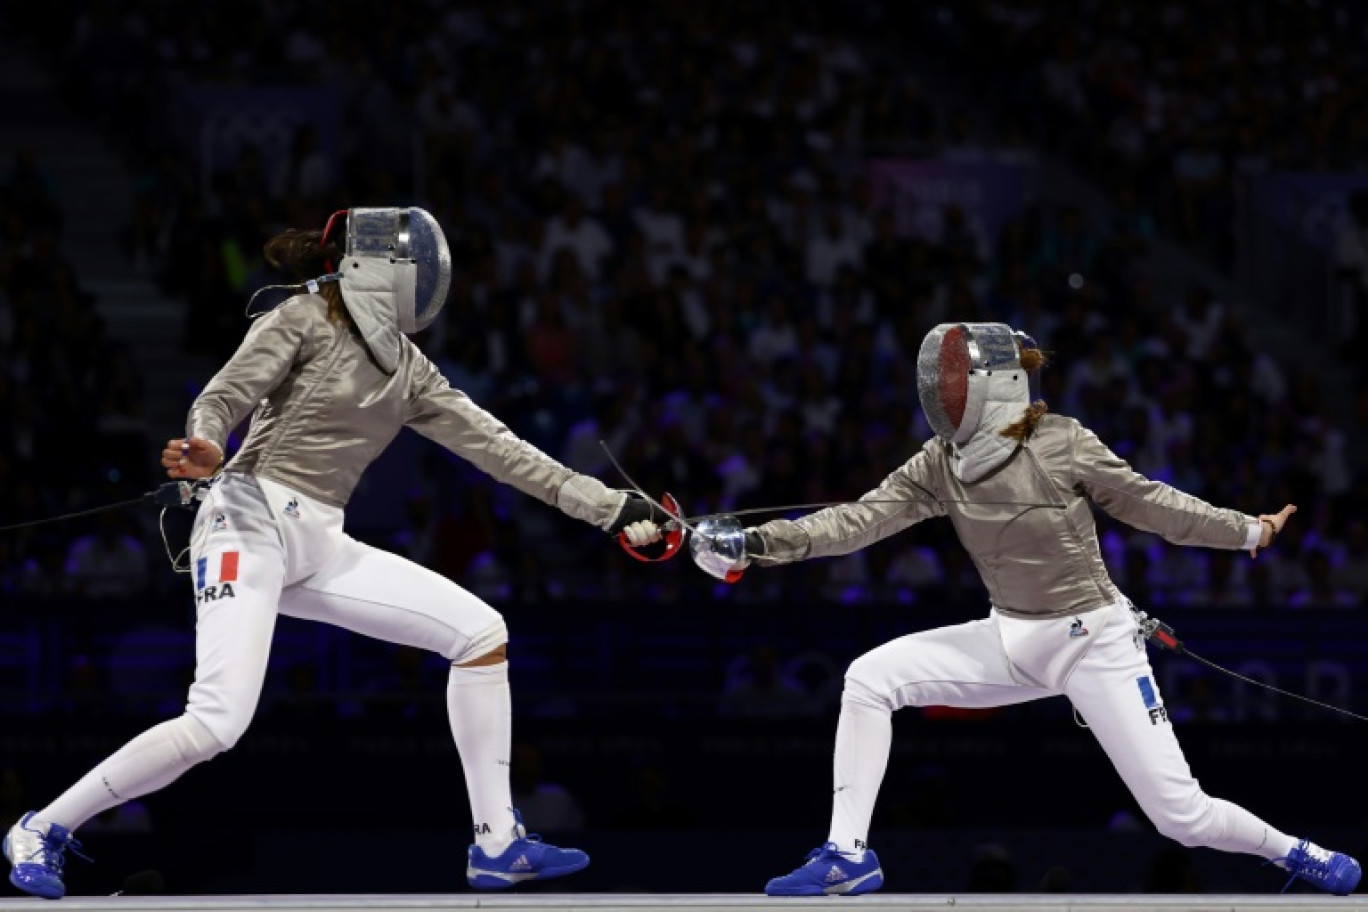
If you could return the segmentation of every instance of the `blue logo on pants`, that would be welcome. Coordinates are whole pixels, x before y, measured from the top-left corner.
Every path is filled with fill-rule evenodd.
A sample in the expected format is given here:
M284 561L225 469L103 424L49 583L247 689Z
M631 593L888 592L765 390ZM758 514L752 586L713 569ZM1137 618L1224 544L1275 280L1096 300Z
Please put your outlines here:
M1136 680L1146 707L1151 709L1160 705L1152 683L1148 676L1142 676Z
M1165 707L1160 703L1152 681L1148 676L1137 677L1137 684L1146 707L1152 725L1157 725L1161 722L1169 721Z

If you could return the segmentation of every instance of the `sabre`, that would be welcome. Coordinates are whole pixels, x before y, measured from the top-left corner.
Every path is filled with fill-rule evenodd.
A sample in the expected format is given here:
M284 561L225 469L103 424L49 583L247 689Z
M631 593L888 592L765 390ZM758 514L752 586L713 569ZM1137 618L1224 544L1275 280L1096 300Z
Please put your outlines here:
M604 441L600 440L600 444L613 466L626 481L632 490L654 506L673 518L662 525L665 530L664 540L666 545L663 552L653 557L648 556L631 545L625 531L619 533L618 540L620 545L626 553L634 559L644 562L659 562L667 560L675 556L683 546L686 531L697 532L693 525L682 517L683 510L670 493L663 494L663 503L652 497L636 483L616 459Z
M664 503L653 498L631 477L616 459L605 442L600 439L600 444L611 463L632 489L648 502L672 518L659 526L665 529L666 548L659 556L649 557L641 553L630 544L625 531L618 535L619 543L630 556L642 562L660 562L674 557L682 547L686 531L694 534L690 544L691 553L701 568L728 583L736 583L744 572L733 565L745 555L744 534L738 521L723 514L699 519L697 523L683 516L683 510L669 493L663 496ZM701 547L699 542L706 542L706 547Z
M630 476L615 457L605 441L599 440L600 445L610 462L632 490L672 518L659 525L667 531L684 530L714 540L707 533L701 532L696 526L706 521L734 517L872 504L911 504L927 502L995 506L1018 506L1030 509L1067 509L1067 504L1055 502L996 500L979 500L938 497L922 488L928 496L923 498L872 499L820 502L751 508L688 516L684 516L676 499L667 493L663 498L664 503L652 497ZM626 551L636 559L651 562L665 560L676 555L683 541L667 539L667 551L657 558L644 557L627 543L625 536L619 536L620 542Z
M674 517L671 522L677 523L688 531L698 534L697 530L690 519L686 519L682 516L677 504L673 510L668 508L650 495L636 483L616 459L604 440L600 440L599 443L613 466L628 484L631 489L663 512ZM667 493L666 498L673 500Z

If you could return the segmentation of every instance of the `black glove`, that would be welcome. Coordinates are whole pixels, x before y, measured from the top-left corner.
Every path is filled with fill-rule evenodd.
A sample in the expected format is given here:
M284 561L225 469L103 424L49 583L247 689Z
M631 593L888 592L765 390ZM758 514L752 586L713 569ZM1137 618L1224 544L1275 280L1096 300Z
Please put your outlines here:
M662 525L667 521L673 518L646 499L630 492L627 498L619 512L607 530L612 535L618 535L630 524L641 521L650 521L658 525Z
M752 529L745 532L745 547L747 557L752 559L765 555L766 551L765 545L762 537L756 530Z

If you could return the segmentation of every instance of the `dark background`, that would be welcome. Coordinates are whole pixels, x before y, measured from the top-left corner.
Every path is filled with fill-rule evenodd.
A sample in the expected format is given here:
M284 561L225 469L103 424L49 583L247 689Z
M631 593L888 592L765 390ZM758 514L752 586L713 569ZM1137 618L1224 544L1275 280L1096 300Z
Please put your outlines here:
M56 3L0 12L0 525L95 506L149 489L161 440L178 435L188 402L242 337L246 298L276 278L260 260L261 242L286 226L321 227L331 210L356 205L422 204L442 221L457 273L444 319L417 340L455 384L551 455L617 485L599 438L651 492L673 490L693 513L859 496L930 437L915 399L914 353L927 328L944 320L1002 320L1031 332L1053 356L1039 390L1053 410L1080 417L1141 472L1250 514L1300 506L1274 550L1260 557L1176 549L1098 516L1109 567L1130 598L1171 622L1194 649L1247 675L1364 711L1368 539L1364 445L1368 203L1364 11L1353 4L1097 3L411 3L383 10L352 3ZM892 636L984 615L985 593L946 524L928 523L849 558L754 572L729 589L686 564L639 566L597 535L406 433L367 475L348 512L349 532L439 570L496 605L510 622L518 794L532 828L593 853L596 863L564 889L757 890L824 837L837 697L846 663ZM178 892L462 890L468 810L444 715L441 660L282 619L259 721L237 749L82 834L99 865L71 864L72 892L110 892L131 871L156 866ZM903 711L873 833L893 890L1266 890L1280 880L1253 860L1172 847L1153 833L1063 700L993 712ZM180 710L193 662L193 604L165 558L155 512L133 510L0 535L0 825L41 804L137 731ZM1166 655L1157 676L1202 785L1320 843L1363 854L1365 808L1354 785L1361 724L1263 693ZM171 550L184 546L188 516L167 517Z

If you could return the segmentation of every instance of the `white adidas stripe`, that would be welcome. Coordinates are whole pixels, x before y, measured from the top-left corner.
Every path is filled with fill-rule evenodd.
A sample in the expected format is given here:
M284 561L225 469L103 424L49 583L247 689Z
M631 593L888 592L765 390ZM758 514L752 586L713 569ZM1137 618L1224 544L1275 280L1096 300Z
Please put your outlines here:
M525 873L513 873L479 869L468 865L466 874L468 879L479 876L493 877L511 883L518 883L539 877L537 872Z
M845 882L840 884L824 888L824 894L831 895L838 895L847 893L875 876L882 877L881 867L877 869L857 878Z

